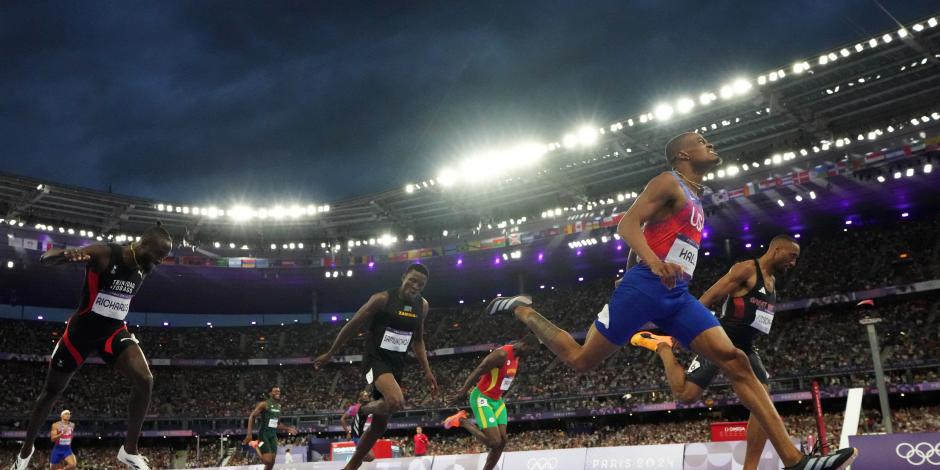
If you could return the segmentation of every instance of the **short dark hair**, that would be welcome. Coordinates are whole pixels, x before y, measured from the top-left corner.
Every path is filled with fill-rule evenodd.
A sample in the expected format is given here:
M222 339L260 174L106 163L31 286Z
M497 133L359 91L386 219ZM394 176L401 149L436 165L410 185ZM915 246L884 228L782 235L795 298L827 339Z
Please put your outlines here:
M795 238L789 235L785 234L780 234L771 239L770 243L772 244L776 242L790 242L799 245L799 241Z
M427 277L429 277L429 272L426 266L422 264L418 263L413 263L406 269L405 273L406 275L410 272L414 271L423 274Z
M169 232L163 227L161 222L159 220L155 225L145 230L142 238L155 239L160 240L164 240L168 242L172 245L172 238Z
M685 137L689 135L696 134L695 132L685 132L678 135L669 140L666 145L664 150L664 154L669 165L674 165L680 151L683 146Z

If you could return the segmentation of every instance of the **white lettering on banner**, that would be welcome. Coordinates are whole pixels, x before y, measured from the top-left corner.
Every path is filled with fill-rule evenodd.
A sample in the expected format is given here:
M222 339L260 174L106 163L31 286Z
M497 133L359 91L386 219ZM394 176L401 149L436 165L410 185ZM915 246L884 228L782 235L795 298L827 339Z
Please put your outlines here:
M678 235L666 257L665 261L679 265L687 276L691 277L695 269L697 261L698 247L694 242Z
M503 378L503 380L499 388L503 391L507 391L510 387L514 379L513 377L507 377L509 376Z
M99 291L92 307L92 311L106 317L122 320L125 318L129 310L130 303L132 298L125 298L112 295Z
M406 352L412 337L412 332L401 331L390 328L386 328L380 347L387 350L399 352Z
M270 418L268 422L268 427L271 428L277 428L278 422L278 418Z
M761 332L767 334L769 334L772 324L774 317L774 313L761 310L756 310L755 319L751 326Z

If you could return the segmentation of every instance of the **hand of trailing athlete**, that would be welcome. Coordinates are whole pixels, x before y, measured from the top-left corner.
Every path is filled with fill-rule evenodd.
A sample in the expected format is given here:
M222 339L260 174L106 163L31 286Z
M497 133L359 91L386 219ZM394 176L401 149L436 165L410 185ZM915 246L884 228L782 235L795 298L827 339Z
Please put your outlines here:
M329 362L332 356L331 352L328 352L316 357L313 362L314 368L318 371L321 367L321 366Z
M297 435L298 433L297 429L293 427L288 427L287 431L288 433L288 435Z
M681 267L674 263L668 263L658 260L657 260L649 264L649 265L652 272L661 278L661 282L669 289L673 289L683 272Z
M432 394L437 395L439 391L438 383L435 376L431 373L426 373L426 379L430 387Z
M468 394L465 390L461 390L449 395L445 399L445 403L449 405L455 405L461 403L466 400Z

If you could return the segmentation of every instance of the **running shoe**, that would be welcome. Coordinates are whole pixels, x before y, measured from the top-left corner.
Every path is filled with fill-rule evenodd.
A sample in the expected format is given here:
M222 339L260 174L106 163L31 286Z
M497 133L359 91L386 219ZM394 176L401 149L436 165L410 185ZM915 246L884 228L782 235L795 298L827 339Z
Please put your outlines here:
M137 454L130 454L126 452L122 444L117 457L117 459L121 462L133 469L138 470L150 470L149 462L147 458Z
M509 297L496 297L487 305L485 310L487 314L492 315L504 313L512 313L516 307L523 306L532 306L532 301L531 297L520 295L519 296Z
M14 463L10 468L10 470L27 470L28 466L30 460L35 451L34 445L31 449L30 454L25 458L21 458L19 455L19 451L17 451L16 459Z
M467 419L467 414L465 410L460 410L455 414L445 419L444 424L445 429L449 429L461 426L461 420Z
M842 470L849 466L858 456L858 450L855 448L847 448L838 450L828 455L810 456L804 456L800 462L792 466L785 467L785 470Z
M660 344L665 344L671 348L675 346L675 339L670 336L662 336L653 334L648 331L642 331L633 335L631 339L631 345L648 349L654 352L656 352Z

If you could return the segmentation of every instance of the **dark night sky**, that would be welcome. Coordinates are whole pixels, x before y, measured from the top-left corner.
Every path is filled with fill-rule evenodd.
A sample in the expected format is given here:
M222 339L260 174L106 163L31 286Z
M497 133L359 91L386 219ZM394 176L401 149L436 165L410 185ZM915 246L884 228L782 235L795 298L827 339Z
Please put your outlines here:
M403 186L407 182L436 175L439 169L471 151L531 139L547 142L585 122L600 124L648 110L658 101L715 89L737 75L755 75L898 26L871 0L719 1L656 1L652 0L467 2L341 2L160 2L6 1L0 4L0 146L0 170L49 180L182 203L225 205L239 198L262 206L271 201L329 201ZM940 11L936 0L884 0L883 5L904 24Z

